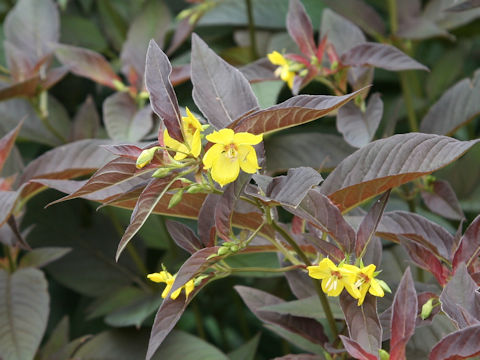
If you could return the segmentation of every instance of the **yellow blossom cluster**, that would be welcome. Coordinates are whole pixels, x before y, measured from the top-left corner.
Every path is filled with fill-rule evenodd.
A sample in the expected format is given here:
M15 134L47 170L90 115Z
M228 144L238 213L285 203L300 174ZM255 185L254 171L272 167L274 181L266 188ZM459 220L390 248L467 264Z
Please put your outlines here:
M164 283L167 285L162 293L162 298L166 298L171 290L175 280L176 275L171 275L168 271L164 270L163 271L149 274L147 276L148 279L154 282L159 283ZM175 291L170 295L171 299L174 300L180 295L182 289L186 289L185 290L186 299L189 295L194 289L195 284L193 279L192 279Z
M226 128L211 133L206 136L206 139L213 144L206 152L202 159L204 170L210 170L213 180L222 186L231 183L237 179L241 170L247 173L254 174L259 168L256 152L253 146L259 144L263 139L262 135L256 135L245 132L241 132L235 133L234 130ZM182 131L184 138L184 142L182 143L170 137L167 129L164 130L163 137L163 141L166 149L175 153L173 159L176 161L181 161L188 157L199 158L202 151L202 133L205 128L187 107L186 110L187 116L182 117ZM142 168L151 162L155 154L160 147L155 147L144 150L137 159L137 168Z
M321 286L323 291L329 296L339 296L344 288L353 298L358 299L358 307L363 304L367 292L374 296L380 297L384 297L384 290L390 292L388 285L383 281L374 278L379 273L375 272L376 267L373 263L365 267L363 264L359 267L341 262L337 267L329 258L324 258L318 265L306 267L310 277L322 280Z
M290 89L292 89L295 76L296 75L295 71L292 71L290 61L286 59L283 55L276 51L271 52L267 56L269 60L272 64L277 65L278 67L275 72L275 75L285 82L286 82Z

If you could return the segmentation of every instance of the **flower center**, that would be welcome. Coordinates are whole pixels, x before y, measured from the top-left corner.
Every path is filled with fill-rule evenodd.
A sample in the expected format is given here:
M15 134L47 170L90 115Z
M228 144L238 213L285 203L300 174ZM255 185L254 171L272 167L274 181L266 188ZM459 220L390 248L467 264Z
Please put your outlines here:
M326 287L327 291L332 291L336 289L338 285L338 281L343 278L342 277L341 273L338 271L331 271L331 277L327 280Z
M358 280L355 282L354 286L358 288L362 286L364 284L369 282L370 280L368 276L368 275L365 274L360 272L357 276L358 276Z
M230 143L232 144L225 145L224 151L225 151L226 156L233 160L234 159L236 159L238 150L235 144L234 143Z

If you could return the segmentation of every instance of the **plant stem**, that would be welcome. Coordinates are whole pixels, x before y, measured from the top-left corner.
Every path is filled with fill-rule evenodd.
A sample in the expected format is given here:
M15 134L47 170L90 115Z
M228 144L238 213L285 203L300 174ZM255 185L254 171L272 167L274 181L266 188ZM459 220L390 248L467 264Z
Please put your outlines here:
M325 294L322 290L320 280L312 279L313 284L324 311L331 330L334 338L338 338L338 328L337 330L335 319L331 310L329 303ZM307 266L311 266L311 262L303 251L289 234L274 221L273 220L272 225L292 247Z
M229 269L231 273L252 272L265 272L278 273L290 271L294 270L299 268L299 265L294 265L290 266L278 268L274 268L256 267L234 268Z
M252 1L250 0L245 0L246 2L247 14L248 19L248 23L250 42L250 52L252 60L252 61L258 58L256 39L255 32L255 27L253 14L253 10Z
M192 309L194 314L197 331L198 334L201 339L205 340L207 339L204 327L203 328L203 323L204 323L202 314L196 301L195 300L192 304Z
M398 29L397 9L397 6L396 1L398 0L388 0L389 17L391 34L395 35L397 33Z
M10 272L12 273L15 271L16 267L16 265L12 257L10 247L4 244L3 247L4 253L7 258Z
M402 91L403 97L407 111L408 121L411 132L418 132L418 125L414 107L412 95L412 91L408 77L408 74L405 72L400 72L399 74Z

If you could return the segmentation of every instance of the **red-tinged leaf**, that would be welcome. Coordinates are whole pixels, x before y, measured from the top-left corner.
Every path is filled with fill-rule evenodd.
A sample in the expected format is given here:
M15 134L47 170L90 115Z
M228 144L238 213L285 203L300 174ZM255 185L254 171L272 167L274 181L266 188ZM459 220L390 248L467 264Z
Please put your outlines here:
M0 227L4 225L9 219L14 208L16 202L19 196L19 195L17 191L1 191L0 194Z
M440 300L443 312L456 323L459 328L464 328L471 325L480 323L480 294L477 292L478 286L469 274L465 265L462 263L456 270L455 274L453 277L444 288L440 296Z
M271 178L267 177L268 184L267 186L263 185L260 193L259 194L260 188L257 193L248 193L266 202L274 202L286 206L297 207L307 194L312 187L318 185L323 179L319 173L313 169L308 167L301 167L299 168L293 168L289 169L287 175ZM254 180L258 179L258 175L254 175Z
M345 254L334 244L323 239L322 239L321 235L315 234L305 234L304 237L306 242L312 244L323 256L328 257L334 261L339 263L345 258Z
M385 25L382 18L375 10L375 9L362 0L344 0L341 2L334 0L323 0L324 3L330 8L339 14L347 18L358 26L367 33L375 37L379 34L385 34Z
M338 55L341 55L356 45L366 42L365 34L353 23L326 7L322 14L321 29L320 33L322 38L326 37L328 42L333 45Z
M195 234L191 228L184 224L176 221L170 220L166 220L166 227L170 235L176 244L191 254L193 254L204 247L200 240Z
M34 96L36 94L41 81L39 75L32 77L20 82L14 83L10 85L0 88L0 100L5 100L10 99L15 97L19 97L23 96L28 97Z
M391 333L390 344L390 360L398 360L405 359L405 348L408 341L415 331L415 326L417 314L417 295L415 289L413 280L411 275L410 268L407 268L403 276L395 295L392 307Z
M316 190L311 189L297 208L289 207L283 207L288 211L295 215L300 217L311 223L315 226L326 232L345 253L353 253L355 245L355 232L351 226L346 221L343 217L340 211L327 197Z
M341 339L346 351L353 357L356 359L363 360L377 360L378 358L377 356L370 353L363 349L359 343L343 335L340 335L340 339Z
M391 137L375 141L358 150L343 161L337 167L327 178L321 186L321 191L328 196L343 211L353 208L362 202L391 188L399 186L412 180L431 173L449 164L461 156L480 140L460 141L448 137L416 133L395 135Z
M190 64L185 64L187 65L181 65L175 66L172 68L172 72L170 78L171 81L173 86L176 86L185 82L189 80L191 76L191 68Z
M2 170L6 160L8 157L15 143L15 140L18 134L23 123L23 121L20 121L19 124L0 139L0 172Z
M361 93L363 89L353 93L341 96L309 95L299 95L291 98L279 104L266 109L258 111L242 117L228 126L238 132L246 131L255 134L265 134L306 123L324 116L340 107Z
M441 339L433 348L429 356L429 360L451 360L470 359L480 354L480 343L478 340L480 336L480 325L475 325L457 331L450 334Z
M146 87L150 94L150 100L153 111L163 120L165 126L168 130L170 136L178 141L183 142L183 137L181 127L181 116L176 95L173 89L170 79L172 67L167 57L154 40L150 40L147 53L145 75ZM159 142L163 137L163 131L159 135Z
M242 184L237 184L238 180L233 183L229 184L225 189L218 202L216 203L214 215L215 219L215 227L217 231L218 236L220 237L225 241L229 241L231 236L231 227L232 217L234 212L235 204L241 192L246 184L242 180ZM250 179L250 176L247 177Z
M152 127L152 112L150 106L138 110L138 106L134 98L129 94L125 92L117 92L107 98L103 104L103 118L107 132L110 138L117 141L136 142L140 140L148 134Z
M365 112L363 112L352 102L346 104L338 110L337 121L337 128L340 133L342 133L346 142L355 147L361 147L370 143L373 138L382 118L383 112L383 104L379 93L374 93L369 99L367 107Z
M39 1L35 0L22 0L17 2L15 6L8 14L5 20L4 27L5 37L6 41L12 44L17 48L22 50L23 54L28 57L31 63L35 64L47 55L51 53L51 43L57 43L59 36L60 22L58 9L54 1L50 0ZM23 61L20 57L19 61Z
M442 227L435 223L419 215L408 212L400 211L394 211L385 213L377 230L377 235L395 242L401 242L400 236L402 236L429 249L436 255L450 261L452 248L454 244L454 239L452 235Z
M61 63L69 67L70 71L79 76L88 78L95 82L115 89L115 81L121 82L121 80L104 57L100 54L91 50L73 46L57 44L55 48L55 54Z
M73 141L94 138L97 136L100 125L100 117L97 111L93 98L89 95L86 99L82 104L75 115L72 126L70 138Z
M290 289L297 299L302 299L311 297L317 295L314 288L312 286L312 281L310 277L302 270L295 270L286 272L284 275L287 280ZM282 266L287 266L287 263L282 263Z
M446 11L455 12L467 11L476 8L480 7L480 0L466 0L462 2L446 9Z
M143 149L137 146L133 145L102 145L102 148L117 156L129 158L135 160L136 160L143 150Z
M407 55L393 46L379 43L366 43L355 46L341 56L341 61L344 66L371 66L393 71L414 70L423 70L428 71L428 68Z
M158 203L168 189L169 184L170 184L172 180L169 176L168 178L156 179L151 180L144 190L142 192L139 197L132 214L131 217L130 223L121 239L116 252L116 260L118 261L120 255L131 239L143 225Z
M183 291L174 301L169 297L164 299L155 317L154 323L151 330L147 353L146 360L150 360L170 332L174 327L189 304L200 290L212 279L207 278L202 281L190 294L188 298L186 298Z
M145 60L150 39L154 39L160 47L163 47L164 37L170 26L171 18L168 7L162 2L152 0L145 3L141 11L133 20L128 31L126 42L123 45L120 57L122 62L122 72L127 77L134 71L138 81L130 84L138 89L142 89L145 70Z
M54 86L55 85L66 76L70 69L66 66L62 66L50 70L47 72L46 77L43 81L42 79L41 86L42 90L47 90Z
M480 71L476 71L472 79L467 78L460 81L448 89L433 106L431 106L428 112L423 119L420 125L420 131L427 133L432 133L442 135L450 135L456 132L460 128L475 118L480 112Z
M240 68L239 69L251 84L252 83L263 81L279 80L274 73L277 67L278 66L273 64L266 58L262 58Z
M199 38L196 34L192 34L192 58L191 62L192 72L191 79L193 86L193 98L196 104L205 116L210 124L219 129L223 128L229 125L238 118L243 115L259 108L257 100L247 80L240 71L227 63L212 51L204 41Z
M12 215L10 215L7 221L7 223L15 237L17 245L21 248L25 250L31 250L31 248L24 238L18 227L15 217Z
M291 37L297 44L301 52L306 55L309 59L316 55L315 47L315 42L313 36L313 28L310 19L305 10L305 9L300 0L290 0L286 23L287 29Z
M290 354L281 357L277 357L273 359L276 360L321 360L324 358L318 355L304 354Z
M192 23L192 17L186 17L176 24L174 33L171 40L166 54L170 56L173 53L189 38L194 28L196 21Z
M206 198L201 207L198 214L198 233L200 238L202 242L205 247L209 247L213 246L215 239L216 235L215 218L215 213L216 205L220 199L220 195L214 194L209 194Z
M427 190L421 192L422 198L425 204L431 211L449 219L456 220L461 220L465 218L465 216L455 193L450 185L447 181L439 180L433 182L431 192Z
M367 352L373 354L378 354L378 350L381 348L382 334L382 330L377 313L377 300L374 296L367 294L361 307L357 305L358 300L353 298L344 290L340 297L340 303L349 331L350 339L354 341Z
M385 194L374 203L367 214L363 219L358 229L356 236L356 241L355 248L356 256L358 257L365 251L364 249L370 242L374 236L381 219L391 191L387 191Z
M285 301L277 297L262 291L244 286L235 286L235 289L239 294L249 309L261 320L269 324L278 325L287 330L299 335L313 343L322 345L329 341L323 330L323 326L315 320L307 318L283 314L277 313L272 311L262 310L263 307L282 303Z
M466 230L460 241L459 245L453 257L452 265L454 270L457 268L460 263L464 262L468 266L477 258L480 252L480 214L472 222Z

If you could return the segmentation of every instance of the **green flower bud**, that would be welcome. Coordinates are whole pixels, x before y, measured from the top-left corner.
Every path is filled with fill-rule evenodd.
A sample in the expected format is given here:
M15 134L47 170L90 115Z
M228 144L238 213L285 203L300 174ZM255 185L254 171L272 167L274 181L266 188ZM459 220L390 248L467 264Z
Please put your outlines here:
M168 205L168 209L169 209L177 205L182 199L184 190L182 189L180 189L172 196Z
M113 82L113 84L116 90L120 92L124 92L128 90L128 87L120 81L116 79L114 79Z
M223 246L218 249L217 256L221 256L225 255L230 252L230 249L227 247Z
M239 246L235 244L231 246L230 249L232 252L237 252L239 250Z
M389 360L390 358L390 356L388 352L382 349L379 349L379 352L380 360Z
M155 155L155 152L160 148L157 146L150 148L142 151L140 155L138 157L136 162L136 166L139 170L140 169L147 165L151 162Z
M189 186L187 190L185 191L189 194L193 194L205 192L208 192L208 187L204 186L206 185L198 184L194 184L190 186Z
M152 177L159 178L163 178L167 176L170 173L171 169L172 168L167 168L163 167L158 169L152 174Z
M421 316L422 320L424 320L428 318L431 314L433 309L433 302L434 298L430 298L428 301L423 304L421 312Z

